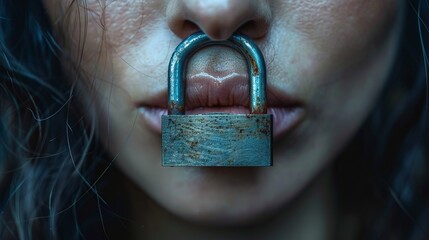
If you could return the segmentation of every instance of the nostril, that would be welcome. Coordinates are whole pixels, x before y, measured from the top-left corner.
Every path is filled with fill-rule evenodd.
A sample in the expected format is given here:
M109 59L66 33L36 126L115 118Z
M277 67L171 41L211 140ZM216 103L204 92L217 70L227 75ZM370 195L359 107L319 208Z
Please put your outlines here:
M238 32L247 35L252 38L255 39L261 38L262 37L267 33L269 24L264 24L263 22L254 20L250 20L243 24L237 31Z
M250 20L252 21L249 21L242 25L238 30L238 32L242 33L249 32L249 30L255 29L256 25L256 22L254 20Z
M193 22L189 20L184 20L183 23L182 28L185 33L184 36L180 36L182 37L186 37L192 34L201 30L198 26L198 25Z

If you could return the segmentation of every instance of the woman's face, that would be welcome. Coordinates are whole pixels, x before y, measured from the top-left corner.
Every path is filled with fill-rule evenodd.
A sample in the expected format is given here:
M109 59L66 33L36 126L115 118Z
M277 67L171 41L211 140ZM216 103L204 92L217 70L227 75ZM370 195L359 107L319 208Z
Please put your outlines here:
M260 0L126 0L122 1L106 0L44 0L56 33L72 63L79 66L79 89L86 97L89 114L94 115L104 145L115 159L115 163L151 197L167 209L187 219L218 224L244 223L274 211L287 204L326 168L349 141L368 114L385 82L394 58L402 19L399 0L374 1L370 0ZM237 31L252 37L263 53L267 63L268 107L274 118L274 131L273 168L174 168L161 166L161 148L160 117L166 111L167 83L167 66L174 49L184 38L201 29L213 39L226 39ZM189 114L214 111L245 112L247 102L247 70L242 56L229 48L214 46L200 51L190 60L187 72L187 109ZM66 70L70 81L75 81L76 75L72 70ZM68 61L64 61L66 69L73 69Z

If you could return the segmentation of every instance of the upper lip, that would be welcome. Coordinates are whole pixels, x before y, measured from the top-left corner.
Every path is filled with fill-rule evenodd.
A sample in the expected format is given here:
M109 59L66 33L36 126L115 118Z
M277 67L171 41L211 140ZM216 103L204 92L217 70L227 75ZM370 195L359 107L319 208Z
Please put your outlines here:
M185 106L186 110L190 110L198 108L211 107L249 107L249 82L247 74L242 74L232 73L220 77L216 77L206 72L202 72L197 74L189 76L186 81ZM302 105L302 101L268 84L267 85L267 107L280 107L287 108L298 107ZM167 89L162 91L145 97L145 99L136 104L140 107L167 108Z

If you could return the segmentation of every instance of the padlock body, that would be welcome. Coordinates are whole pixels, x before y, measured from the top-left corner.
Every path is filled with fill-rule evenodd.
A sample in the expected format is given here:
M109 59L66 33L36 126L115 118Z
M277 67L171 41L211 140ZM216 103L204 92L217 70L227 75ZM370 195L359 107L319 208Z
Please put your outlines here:
M218 113L216 114L178 115L162 115L162 166L247 166L272 166L272 114L236 114Z

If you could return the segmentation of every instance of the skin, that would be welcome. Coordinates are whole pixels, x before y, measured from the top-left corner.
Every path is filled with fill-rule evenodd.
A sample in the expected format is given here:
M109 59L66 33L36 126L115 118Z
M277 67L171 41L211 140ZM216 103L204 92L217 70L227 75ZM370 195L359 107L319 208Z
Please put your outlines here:
M164 210L180 218L212 226L241 226L259 221L274 213L292 216L298 215L281 209L293 207L307 209L315 204L298 204L296 200L307 197L323 199L329 188L316 183L356 132L369 112L386 81L396 52L402 19L400 1L396 0L373 1L369 0L348 0L300 1L266 0L262 1L214 0L128 0L124 1L100 0L75 1L71 4L70 0L44 0L56 34L69 56L64 58L65 70L73 83L77 83L88 113L96 121L104 145L115 159L115 164L138 186L132 189L136 208L149 196L161 210L153 211L151 216ZM166 92L168 61L175 47L186 37L200 29L215 40L226 39L238 30L254 39L267 60L267 84L301 103L303 118L291 130L274 139L274 166L269 168L208 168L165 168L160 166L161 152L161 135L153 130L139 111L137 104L149 102L151 97ZM201 50L190 62L188 72L189 77L208 66L247 76L244 59L231 50L219 46ZM329 213L315 210L304 219L308 220L318 215L328 218ZM79 65L79 74L71 70L73 65ZM317 194L304 194L306 188ZM318 235L321 239L330 235L325 233ZM329 207L328 202L317 209ZM281 218L284 223L292 219ZM77 74L80 80L74 80Z

